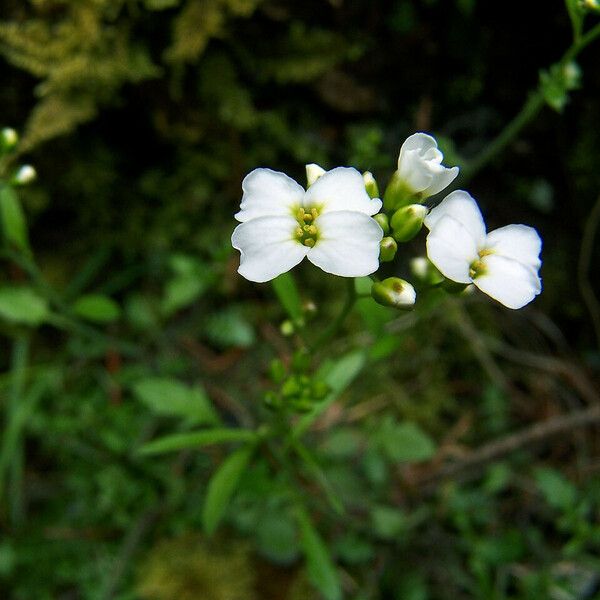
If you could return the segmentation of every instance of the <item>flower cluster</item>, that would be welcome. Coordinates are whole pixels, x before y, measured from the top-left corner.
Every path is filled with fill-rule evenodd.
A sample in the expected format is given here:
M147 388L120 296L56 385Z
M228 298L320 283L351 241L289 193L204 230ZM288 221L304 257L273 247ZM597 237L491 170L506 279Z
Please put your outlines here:
M397 166L381 202L377 184L371 173L360 174L355 168L340 167L327 171L315 164L307 165L307 190L283 173L264 168L255 169L242 181L243 194L240 210L235 216L240 223L232 234L232 245L241 252L239 273L253 282L266 282L291 269L305 258L328 273L345 277L371 276L385 262L394 261L399 243L407 242L416 236L424 225L429 231L426 241L428 264L437 270L441 283L446 279L464 286L471 284L509 308L519 308L530 302L542 290L539 276L541 240L534 228L523 225L509 225L488 233L476 202L466 191L458 190L449 194L431 211L423 202L448 187L458 175L458 167L447 168L442 164L443 156L434 138L424 133L417 133L408 137L401 148ZM380 281L375 277L372 295L379 303L408 309L414 304L416 295L411 284L394 276Z

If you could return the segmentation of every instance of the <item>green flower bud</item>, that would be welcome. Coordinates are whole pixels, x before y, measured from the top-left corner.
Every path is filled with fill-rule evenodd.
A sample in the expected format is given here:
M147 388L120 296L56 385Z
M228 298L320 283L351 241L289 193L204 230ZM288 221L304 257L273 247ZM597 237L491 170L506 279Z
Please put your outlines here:
M318 400L322 400L329 394L330 390L330 386L325 382L321 380L313 380L311 387L311 392L314 398Z
M280 326L280 330L281 334L287 337L288 337L294 334L295 329L294 325L292 321L288 319L288 320L283 321Z
M402 310L411 310L414 306L416 298L416 293L413 286L408 282L402 279L395 277L391 277L379 282L374 283L371 289L371 295L375 301L384 306L396 308Z
M425 257L416 257L411 259L409 264L411 271L415 277L419 279L420 281L429 285L435 285L444 281L444 277L434 265Z
M270 409L275 410L281 407L282 402L280 396L273 391L269 391L264 394L263 400L264 404Z
M385 210L390 212L398 209L398 208L419 202L421 198L420 194L416 193L409 188L404 181L401 180L397 171L393 175L384 193L384 206Z
M3 128L0 132L0 150L6 152L13 150L19 141L19 137L17 133L14 129L10 128Z
M365 185L366 190L370 198L379 198L379 189L376 181L373 176L371 172L367 171L363 173L363 178Z
M283 384L281 388L281 393L284 398L289 398L301 395L302 389L302 385L295 376L291 376Z
M21 186L26 185L32 182L37 178L37 174L34 168L30 165L22 165L17 171L13 177L11 181L14 185L19 185Z
M390 230L389 224L389 220L386 214L384 213L379 213L375 215L374 214L373 218L380 226L384 232L384 236L388 234Z
M380 262L389 262L393 260L396 254L398 247L396 242L393 238L388 236L383 238L380 243L380 253L379 258Z
M422 228L423 222L428 211L426 207L420 204L412 204L397 210L393 215L390 222L394 239L399 242L406 242L414 238Z

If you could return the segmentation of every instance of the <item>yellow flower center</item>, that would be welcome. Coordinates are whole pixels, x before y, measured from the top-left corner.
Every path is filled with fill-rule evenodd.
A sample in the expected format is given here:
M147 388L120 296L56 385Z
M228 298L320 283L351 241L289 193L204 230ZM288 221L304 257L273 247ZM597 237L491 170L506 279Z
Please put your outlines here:
M478 253L479 258L474 261L470 264L469 271L469 276L472 280L485 274L486 270L486 265L482 259L486 256L493 254L494 252L489 249L485 248Z
M318 228L313 224L319 213L318 209L313 207L311 208L299 208L295 211L294 215L298 223L298 227L294 230L294 237L302 244L308 247L313 247L317 242L319 233Z

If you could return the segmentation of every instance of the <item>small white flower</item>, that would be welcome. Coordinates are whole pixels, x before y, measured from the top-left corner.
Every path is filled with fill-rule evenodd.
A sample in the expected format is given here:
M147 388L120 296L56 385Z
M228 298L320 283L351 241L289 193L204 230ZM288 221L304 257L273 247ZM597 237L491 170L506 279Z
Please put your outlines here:
M420 195L421 199L425 199L445 189L457 176L459 171L458 167L447 168L442 165L443 155L437 146L436 139L424 133L415 133L407 138L401 148L398 161L398 176L400 181L410 192Z
M496 229L488 234L478 205L467 192L459 190L450 194L425 217L424 224L430 231L427 237L427 249L428 257L444 276L453 281L467 284L472 283L485 293L509 308L521 308L533 300L541 291L541 281L538 274L541 263L539 256L542 243L536 229L523 225L510 225Z
M26 185L34 181L37 177L37 173L33 166L27 164L21 166L15 174L13 178L13 182L18 185Z
M371 216L379 211L382 203L377 199L371 199L366 191L362 175L353 168L338 167L323 174L306 191L292 179L283 173L263 168L256 169L246 176L242 184L243 194L240 210L234 217L241 222L232 234L232 245L241 252L239 273L247 279L257 282L268 281L296 266L306 256L312 263L331 274L348 277L367 276L379 268L379 245L383 235L382 229Z

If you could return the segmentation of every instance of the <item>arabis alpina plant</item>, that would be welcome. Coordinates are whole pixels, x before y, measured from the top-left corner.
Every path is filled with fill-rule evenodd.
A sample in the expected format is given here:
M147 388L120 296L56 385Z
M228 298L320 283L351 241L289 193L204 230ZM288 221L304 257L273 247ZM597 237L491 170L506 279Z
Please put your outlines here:
M401 147L398 160L398 167L386 191L385 198L386 209L392 210L410 204L422 201L446 188L457 176L459 171L458 167L447 168L442 165L443 153L438 149L436 139L424 133L415 133L407 138Z
M345 277L356 277L369 275L378 269L380 244L384 232L372 216L381 209L381 200L369 198L362 175L353 168L338 167L321 175L306 191L292 179L283 173L264 168L254 169L242 182L243 195L240 210L234 217L241 222L232 234L232 245L241 252L240 274L253 282L266 282L293 268L305 257L326 272Z
M428 257L444 276L453 281L464 284L472 283L482 291L508 308L518 309L532 301L541 291L541 281L538 274L541 263L539 256L541 249L541 240L535 229L524 225L508 225L488 233L477 203L467 192L459 190L450 194L426 216L424 224L430 230L426 241Z

